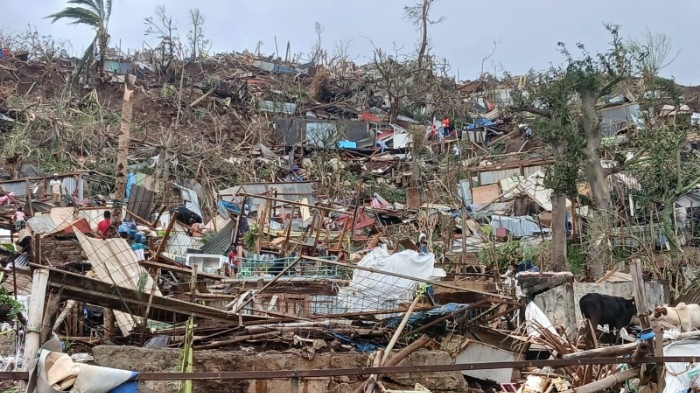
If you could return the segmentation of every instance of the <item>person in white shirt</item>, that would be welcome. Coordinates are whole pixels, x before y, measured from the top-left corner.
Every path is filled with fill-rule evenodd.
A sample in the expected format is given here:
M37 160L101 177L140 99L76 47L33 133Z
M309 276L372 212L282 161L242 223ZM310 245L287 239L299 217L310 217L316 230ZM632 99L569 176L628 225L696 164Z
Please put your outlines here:
M55 173L53 178L50 182L49 185L51 190L52 198L52 202L56 204L60 202L62 193L62 182L58 179L58 175L59 174Z

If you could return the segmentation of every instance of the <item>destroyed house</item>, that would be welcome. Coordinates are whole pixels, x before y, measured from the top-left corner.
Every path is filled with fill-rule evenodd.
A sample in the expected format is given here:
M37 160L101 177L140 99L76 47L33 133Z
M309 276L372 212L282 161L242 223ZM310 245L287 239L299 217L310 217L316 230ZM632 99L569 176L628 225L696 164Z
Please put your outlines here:
M364 121L332 120L332 121L313 119L276 119L274 123L274 136L278 142L286 146L290 146L302 143L319 148L325 148L334 145L353 148L372 148L377 140L370 122Z

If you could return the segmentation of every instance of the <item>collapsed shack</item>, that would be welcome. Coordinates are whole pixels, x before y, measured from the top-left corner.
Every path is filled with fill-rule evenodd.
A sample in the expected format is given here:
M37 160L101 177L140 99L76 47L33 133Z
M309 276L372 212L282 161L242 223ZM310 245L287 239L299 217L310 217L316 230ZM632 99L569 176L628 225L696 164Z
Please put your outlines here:
M221 203L216 234L205 243L178 219L179 212L157 217L168 225L162 233L151 224L140 227L148 236L148 250L133 249L124 237L104 240L96 236L90 210L57 207L30 219L22 239L29 239L6 267L2 285L12 294L35 294L26 326L41 326L39 338L28 332L25 356L54 334L73 343L69 352L89 352L103 366L159 372L173 368L174 352L193 347L194 373L215 370L305 370L365 367L369 355L372 366L389 370L393 367L426 367L428 374L403 375L385 371L363 377L302 379L308 391L407 389L434 391L506 391L536 392L580 390L594 392L640 376L638 362L614 358L630 366L583 364L551 365L552 369L528 367L528 361L540 359L570 359L633 354L636 360L655 353L654 343L627 344L581 352L582 341L566 332L573 326L564 320L564 329L555 328L534 303L519 295L529 287L523 274L517 289L474 258L473 253L454 248L439 259L401 235L403 226L415 219L415 211L372 201L341 205L317 194L296 195L283 199L274 197L274 190L258 194L235 190ZM197 390L254 389L260 392L291 389L296 378L277 381L194 381ZM543 275L531 294L536 298L558 283L573 284L570 276ZM465 366L490 361L501 362L503 367L482 371ZM237 249L235 272L228 268L227 251ZM224 353L235 354L229 366L215 363ZM423 208L438 217L445 208L432 205ZM151 391L164 391L164 385L148 382ZM446 238L449 245L465 238L462 234ZM441 370L445 365L465 365L463 369ZM131 359L141 357L154 361L135 364ZM392 224L392 216L403 217Z

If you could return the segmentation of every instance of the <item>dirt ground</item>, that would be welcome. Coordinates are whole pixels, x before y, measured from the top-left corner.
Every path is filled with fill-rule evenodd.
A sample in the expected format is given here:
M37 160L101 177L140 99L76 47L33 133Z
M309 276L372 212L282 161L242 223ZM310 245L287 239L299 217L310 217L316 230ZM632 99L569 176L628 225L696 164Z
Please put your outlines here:
M251 371L366 367L369 356L355 352L333 353L320 353L310 360L303 358L298 350L274 351L258 352L251 348L237 351L195 351L194 371ZM193 381L194 392L264 393L297 391L306 393L351 392L364 377L360 376L342 376L325 378L310 378L297 381L283 380ZM101 365L125 369L136 369L140 371L176 371L180 351L174 349L160 349L118 346L97 346L92 350L96 363ZM444 372L407 375L395 375L384 380L386 388L404 389L413 388L417 381L433 392L468 392L468 387L462 374L458 372ZM399 365L449 364L452 360L446 352L422 350L412 354ZM147 381L140 386L140 392L158 393L173 392L177 387L177 382Z

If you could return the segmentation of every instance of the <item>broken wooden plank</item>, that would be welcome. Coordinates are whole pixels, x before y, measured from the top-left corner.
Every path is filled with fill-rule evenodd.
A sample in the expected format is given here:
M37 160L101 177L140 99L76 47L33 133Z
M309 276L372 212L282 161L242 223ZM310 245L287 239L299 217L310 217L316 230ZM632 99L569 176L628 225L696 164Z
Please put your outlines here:
M30 266L44 268L49 270L49 286L58 289L62 289L61 299L78 299L85 302L121 311L130 312L126 310L145 309L148 303L149 294L122 287L117 287L109 283L105 283L99 280L61 270L38 265L30 264ZM149 319L160 320L172 320L172 313L186 318L192 315L202 318L238 323L239 315L214 308L161 296L154 296L149 315ZM264 317L248 315L240 316L244 321L265 319Z

